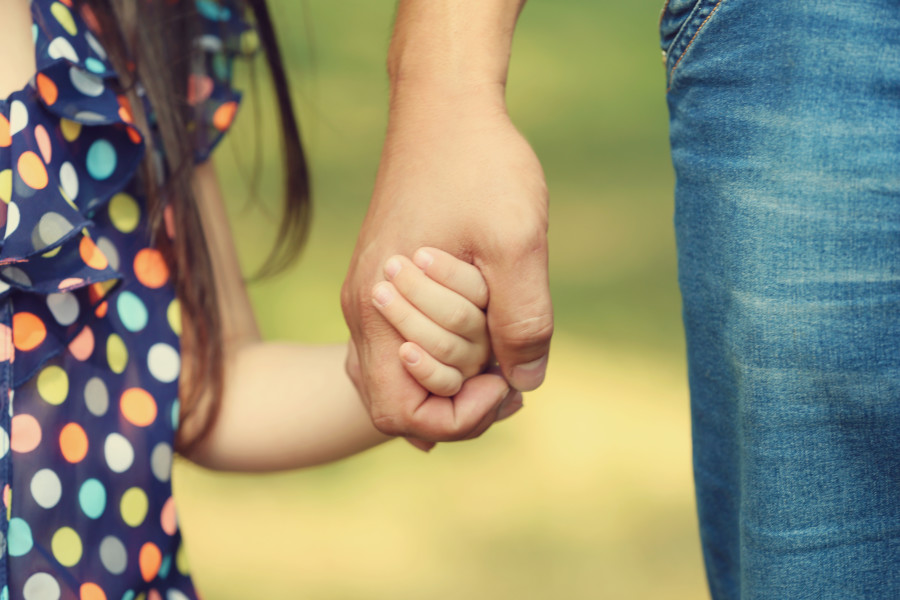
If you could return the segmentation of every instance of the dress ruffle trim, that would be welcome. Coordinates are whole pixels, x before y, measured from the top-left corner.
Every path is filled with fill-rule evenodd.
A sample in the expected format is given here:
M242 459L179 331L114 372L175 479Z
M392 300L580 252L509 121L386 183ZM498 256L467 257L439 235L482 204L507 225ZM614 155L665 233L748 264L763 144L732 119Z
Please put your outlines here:
M0 300L17 291L47 296L47 315L36 315L45 325L27 341L21 334L15 380L25 381L40 365L63 349L103 307L102 302L122 277L90 236L91 216L131 183L146 151L141 133L134 127L126 98L118 93L118 80L105 52L79 15L61 2L32 3L37 72L27 86L0 103L0 276ZM30 318L19 317L20 325Z

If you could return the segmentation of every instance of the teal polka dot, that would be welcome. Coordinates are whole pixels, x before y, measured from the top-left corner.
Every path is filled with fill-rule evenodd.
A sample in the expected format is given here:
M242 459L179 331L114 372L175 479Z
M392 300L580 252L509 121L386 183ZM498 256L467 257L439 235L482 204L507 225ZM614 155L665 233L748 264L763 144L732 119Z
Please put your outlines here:
M79 503L83 512L90 518L97 519L102 515L105 509L107 497L105 488L99 480L91 478L85 481L82 485L79 491Z
M8 586L4 586L0 592L0 600L9 600L9 595Z
M179 425L180 409L180 403L177 398L173 403L171 411L171 415L172 429L177 430Z
M105 72L105 65L100 61L92 57L90 57L85 60L85 67L92 72L97 73L101 73Z
M133 590L129 590L125 592L126 593L122 596L122 600L134 600L135 596L135 592Z
M39 31L37 24L33 24L32 27L33 42L36 42L37 40L38 35Z
M125 291L120 294L117 301L117 310L119 317L123 324L129 331L136 332L145 328L148 322L148 311L145 305L136 295L131 292Z
M95 141L88 150L86 157L86 167L90 175L97 180L104 180L110 177L115 170L117 162L117 157L116 152L112 144L106 140L102 139Z
M31 531L27 523L20 518L14 518L9 521L7 535L9 555L16 557L24 556L33 548L33 540Z
M166 555L162 560L160 568L158 572L158 577L165 580L168 576L172 565L172 555Z
M206 18L212 20L227 21L230 17L230 10L227 8L209 0L197 0L195 5L199 13L200 13Z
M213 54L212 65L213 71L217 79L225 81L229 79L230 69L229 63L225 56L221 54Z

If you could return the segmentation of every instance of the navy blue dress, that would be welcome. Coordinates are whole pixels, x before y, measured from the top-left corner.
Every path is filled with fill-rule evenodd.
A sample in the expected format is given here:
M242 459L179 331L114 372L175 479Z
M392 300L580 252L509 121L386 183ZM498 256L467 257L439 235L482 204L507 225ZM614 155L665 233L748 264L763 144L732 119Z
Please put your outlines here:
M4 519L0 517L0 599L51 600L182 600L196 598L184 556L170 484L174 434L178 428L181 318L169 268L149 238L143 192L135 176L145 152L143 136L132 124L131 111L97 36L94 18L71 1L33 0L31 6L38 73L25 88L0 101L0 486ZM208 28L194 44L203 54L191 76L189 99L198 114L192 128L198 162L204 160L233 120L240 97L229 85L233 59L254 45L255 36L235 3L196 0Z

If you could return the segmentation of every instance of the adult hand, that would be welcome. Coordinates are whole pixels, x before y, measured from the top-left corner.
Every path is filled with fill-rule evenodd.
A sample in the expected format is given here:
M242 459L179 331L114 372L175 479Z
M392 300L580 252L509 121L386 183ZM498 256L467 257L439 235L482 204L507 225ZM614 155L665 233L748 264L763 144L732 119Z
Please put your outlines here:
M356 383L378 429L385 433L419 440L418 447L427 448L430 442L466 439L482 434L493 422L522 404L517 391L538 388L544 377L553 324L547 272L547 193L541 165L529 145L510 122L504 106L502 86L486 89L432 89L425 85L415 85L415 94L393 93L389 125L373 195L342 291L342 308L360 355ZM395 254L411 255L419 246L435 246L479 267L489 287L487 321L493 349L504 376L485 374L470 378L453 399L430 396L406 373L397 356L403 339L378 313L372 303L372 287L383 279L382 268L387 258Z

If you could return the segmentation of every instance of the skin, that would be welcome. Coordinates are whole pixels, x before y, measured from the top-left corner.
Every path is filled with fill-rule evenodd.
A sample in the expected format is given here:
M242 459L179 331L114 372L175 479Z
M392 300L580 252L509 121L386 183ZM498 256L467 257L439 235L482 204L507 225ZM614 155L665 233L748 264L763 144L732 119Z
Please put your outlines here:
M512 35L523 0L400 0L388 61L391 91L388 131L370 205L342 291L342 308L359 353L361 378L357 385L377 428L385 433L405 436L419 448L429 449L434 442L467 439L481 434L520 397L492 375L479 375L466 380L452 399L430 394L395 359L404 340L373 304L373 295L383 275L380 268L391 255L411 256L421 246L436 247L478 267L488 285L487 321L493 352L508 383L517 390L533 390L543 382L553 325L547 270L547 191L540 162L507 115L504 96Z

